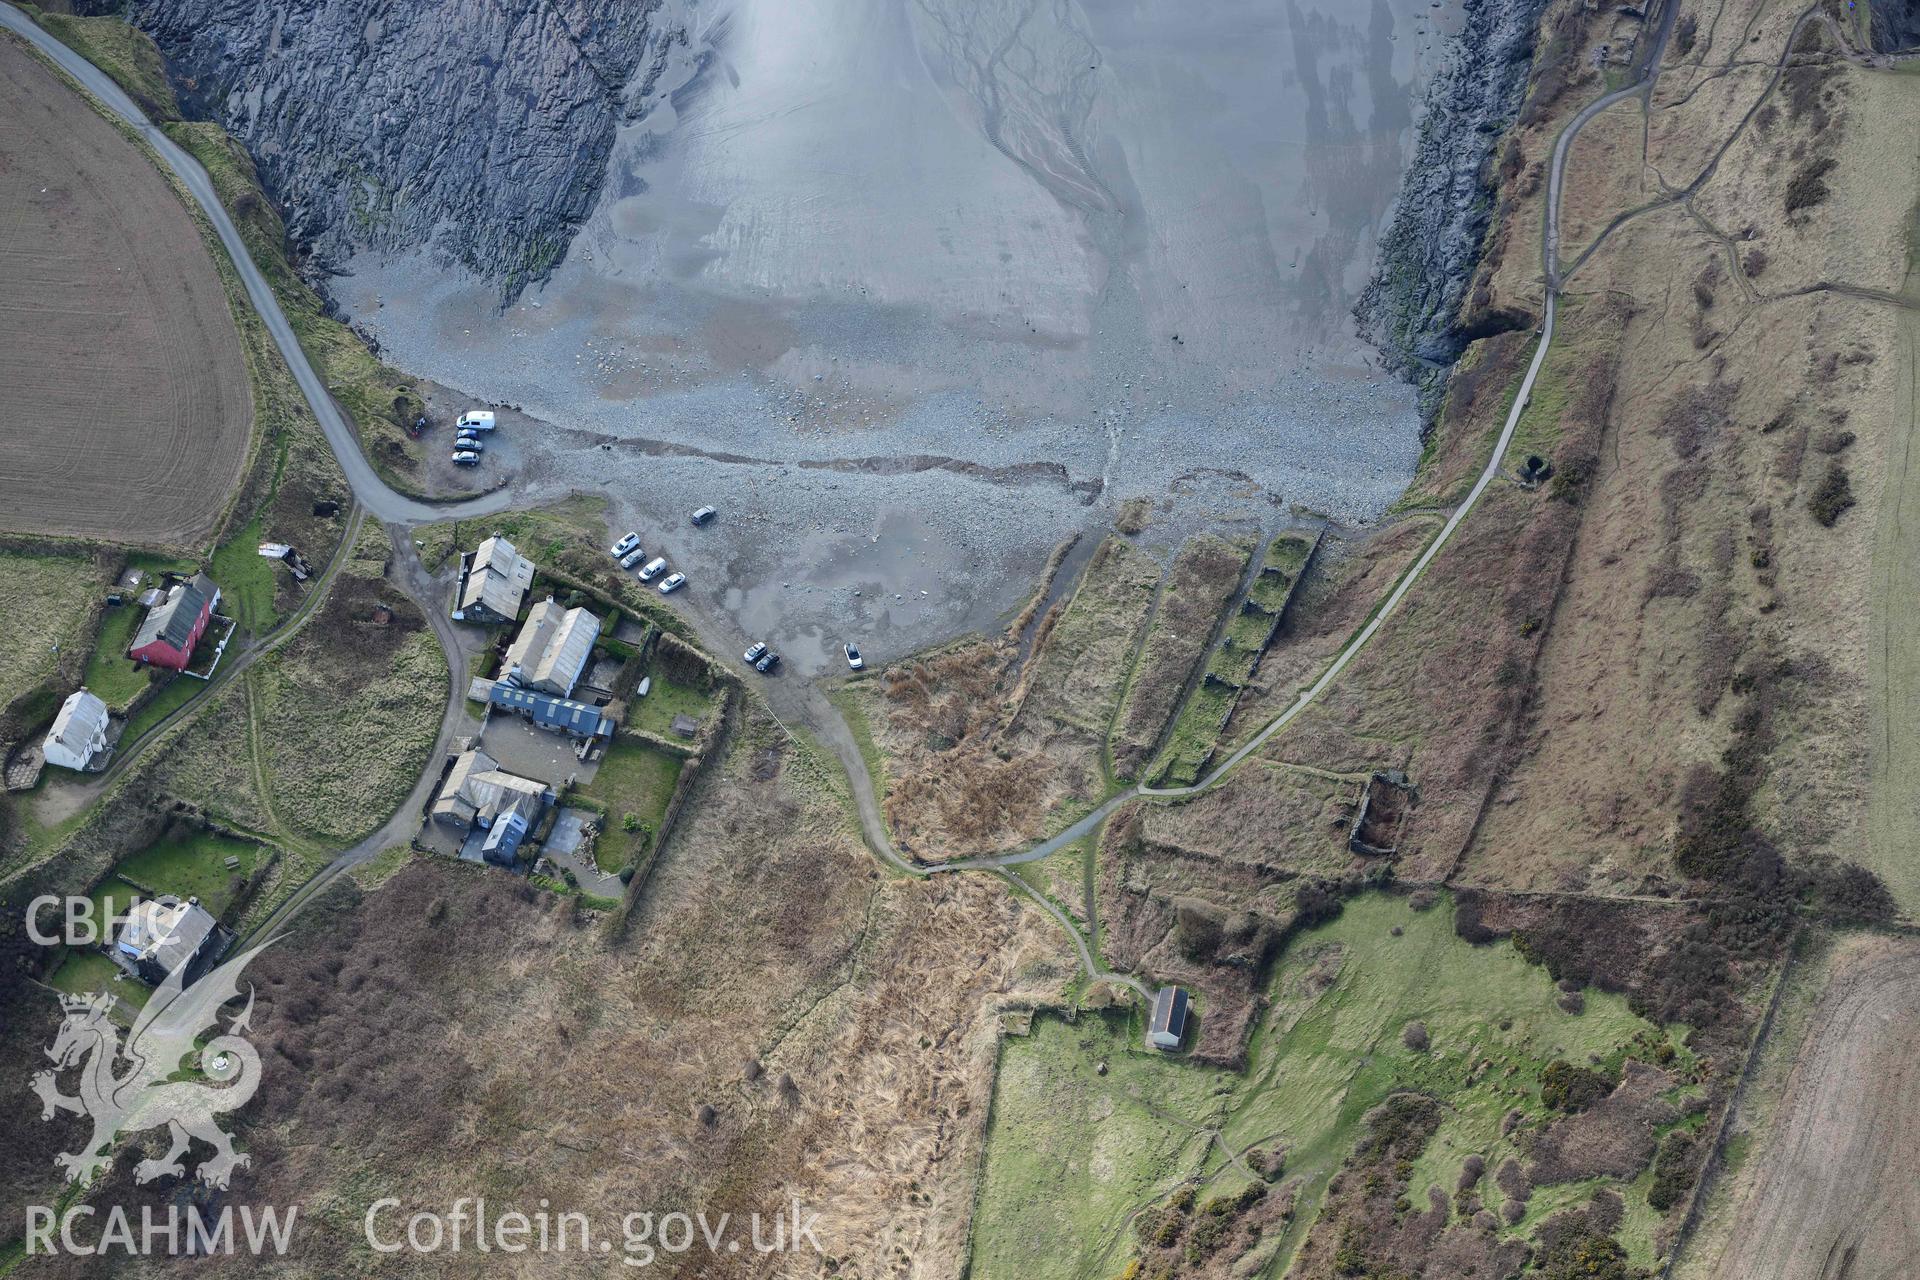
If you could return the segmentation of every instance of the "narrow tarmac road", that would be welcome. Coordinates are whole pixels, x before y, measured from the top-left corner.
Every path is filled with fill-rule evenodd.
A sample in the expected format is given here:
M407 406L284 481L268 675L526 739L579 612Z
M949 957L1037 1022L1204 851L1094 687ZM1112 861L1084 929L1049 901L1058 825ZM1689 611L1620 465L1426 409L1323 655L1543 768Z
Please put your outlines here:
M253 261L204 168L151 122L111 77L44 30L10 3L0 3L0 26L20 36L133 128L171 169L208 218L231 259L256 313L261 317L323 429L358 501L381 521L419 523L483 515L506 509L512 502L511 492L500 491L458 503L427 503L399 494L388 487L362 452L356 432L312 366L265 279Z

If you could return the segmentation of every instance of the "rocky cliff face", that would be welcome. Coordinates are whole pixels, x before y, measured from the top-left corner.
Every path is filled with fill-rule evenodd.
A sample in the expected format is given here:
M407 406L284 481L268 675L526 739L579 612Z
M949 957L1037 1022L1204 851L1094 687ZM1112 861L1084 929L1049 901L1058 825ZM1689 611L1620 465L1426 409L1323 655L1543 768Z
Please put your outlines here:
M1427 373L1456 359L1464 345L1456 320L1492 215L1490 158L1522 102L1544 0L1466 0L1466 21L1451 59L1430 83L1414 159L1406 174L1393 220L1381 243L1373 277L1355 310L1362 332L1379 346L1392 366L1410 380L1428 382Z
M616 127L642 93L677 33L654 22L661 0L454 0L395 4L388 0L133 0L126 12L161 48L189 114L217 120L247 145L295 234L323 266L363 249L409 249L429 244L514 293L556 263L595 202Z
M1920 47L1920 0L1871 0L1871 35L1873 48L1878 52L1892 52Z

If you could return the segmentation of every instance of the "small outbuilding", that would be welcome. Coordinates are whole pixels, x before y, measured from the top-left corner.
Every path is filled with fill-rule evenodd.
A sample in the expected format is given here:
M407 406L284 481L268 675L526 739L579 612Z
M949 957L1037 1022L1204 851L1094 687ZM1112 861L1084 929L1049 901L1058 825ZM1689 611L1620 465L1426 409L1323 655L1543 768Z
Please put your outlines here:
M89 770L107 748L109 714L106 703L83 687L68 697L62 705L45 740L43 751L46 763L78 771Z
M258 553L264 558L285 563L288 567L296 581L306 581L311 575L311 567L295 548L287 544L273 542L259 543Z
M1183 1041L1189 1009L1189 997L1185 989L1177 986L1164 986L1155 995L1147 1039L1149 1046L1165 1051L1177 1051Z

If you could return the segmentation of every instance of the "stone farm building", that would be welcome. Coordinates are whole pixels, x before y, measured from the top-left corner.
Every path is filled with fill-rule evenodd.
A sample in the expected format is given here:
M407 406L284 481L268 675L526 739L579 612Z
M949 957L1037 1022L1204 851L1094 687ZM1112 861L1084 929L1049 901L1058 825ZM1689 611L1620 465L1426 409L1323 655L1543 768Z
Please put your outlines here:
M149 610L130 646L128 656L138 662L178 672L187 670L194 650L220 600L220 589L203 573L196 573L193 577L174 583Z
M583 608L564 609L551 597L534 605L520 631L506 653L502 668L502 680L517 686L561 698L570 697L589 659L603 623L600 617Z
M535 570L533 563L519 553L513 544L495 533L481 542L472 555L462 555L460 575L451 616L454 620L489 624L510 623L517 617L523 600L531 585Z
M1166 986L1159 989L1154 998L1147 1040L1152 1047L1165 1051L1177 1051L1185 1034L1189 1003L1187 990L1177 986Z
M474 747L459 753L429 811L431 820L465 833L477 827L488 832L481 850L487 861L512 866L521 840L536 826L546 807L554 801L554 792L546 784L501 770L496 760Z
M106 747L109 723L108 709L103 701L83 687L65 700L45 740L43 751L46 763L74 770L86 770Z
M217 935L215 919L193 899L183 902L170 894L137 902L131 909L109 954L122 969L152 985L158 986L177 970L188 968L184 981L190 982L206 958Z
M616 723L594 706L516 687L503 681L491 683L485 691L489 705L527 718L541 728L561 731L579 739L610 739Z

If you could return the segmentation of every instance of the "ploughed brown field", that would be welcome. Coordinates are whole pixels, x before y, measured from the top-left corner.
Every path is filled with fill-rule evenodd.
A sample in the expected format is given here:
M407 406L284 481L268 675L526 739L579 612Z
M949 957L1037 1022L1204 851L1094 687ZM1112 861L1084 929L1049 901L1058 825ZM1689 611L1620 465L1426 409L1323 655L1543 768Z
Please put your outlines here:
M210 536L247 459L252 409L246 366L220 277L191 216L152 162L59 78L10 39L0 39L0 529L189 547Z

